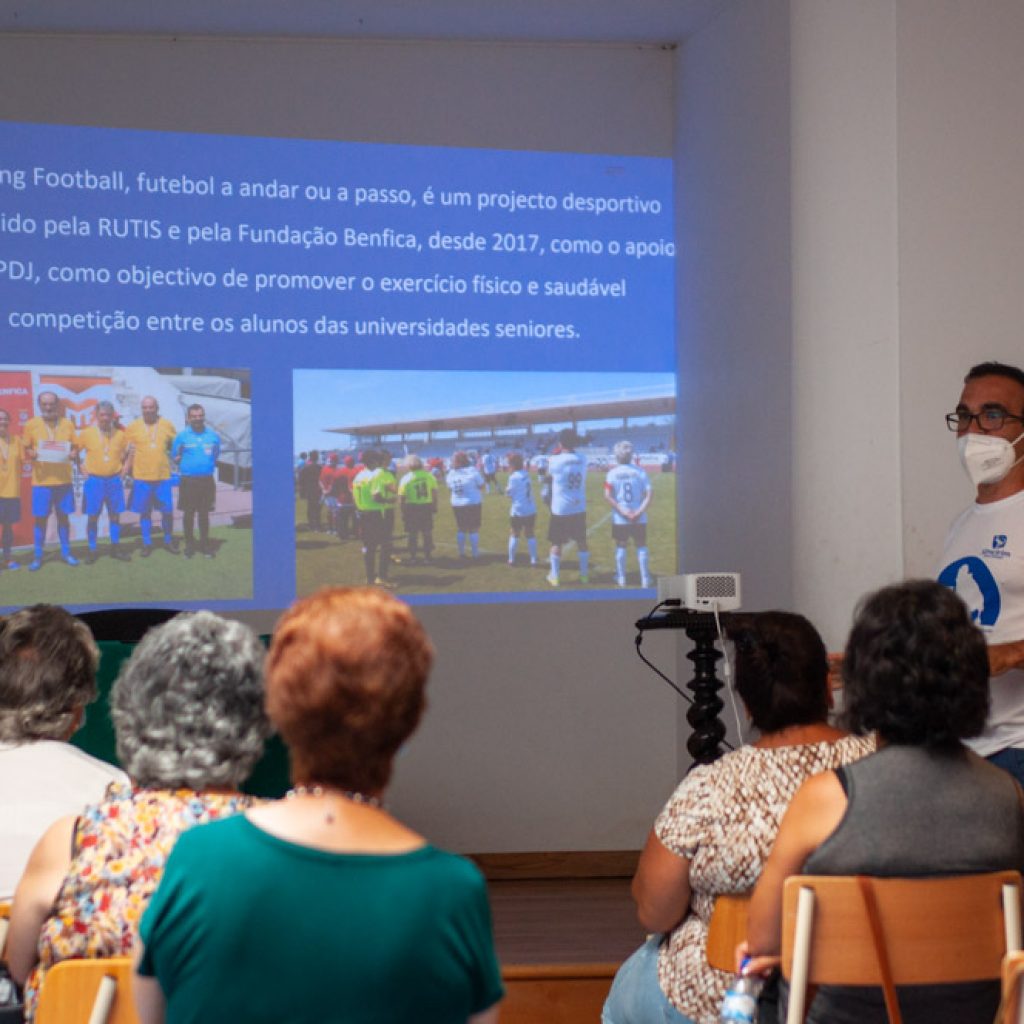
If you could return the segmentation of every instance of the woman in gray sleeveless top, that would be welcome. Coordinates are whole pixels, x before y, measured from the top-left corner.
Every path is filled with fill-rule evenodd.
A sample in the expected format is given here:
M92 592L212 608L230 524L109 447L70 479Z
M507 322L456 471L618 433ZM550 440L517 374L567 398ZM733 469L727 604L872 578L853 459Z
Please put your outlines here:
M863 760L809 779L794 796L753 897L748 935L750 950L759 956L774 956L780 949L782 888L785 877L797 873L897 877L953 875L1024 867L1024 819L1021 790L1012 776L969 751L961 742L982 730L989 707L989 666L984 638L955 593L928 579L883 588L862 602L850 636L843 665L849 724L855 734L876 730L880 750ZM957 985L900 987L898 993L905 1024L990 1024L999 1003L998 981ZM811 1006L806 1020L815 1024L882 1024L887 1018L880 989L822 987Z

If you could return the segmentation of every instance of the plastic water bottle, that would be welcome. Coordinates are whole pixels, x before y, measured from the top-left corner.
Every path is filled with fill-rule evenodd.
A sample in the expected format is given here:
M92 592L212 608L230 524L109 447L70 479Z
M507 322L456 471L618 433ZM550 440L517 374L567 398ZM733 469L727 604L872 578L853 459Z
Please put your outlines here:
M722 1003L719 1018L720 1024L756 1024L758 1017L758 1000L764 981L756 975L746 975L742 973L747 963L746 957L741 964L741 972L733 977Z

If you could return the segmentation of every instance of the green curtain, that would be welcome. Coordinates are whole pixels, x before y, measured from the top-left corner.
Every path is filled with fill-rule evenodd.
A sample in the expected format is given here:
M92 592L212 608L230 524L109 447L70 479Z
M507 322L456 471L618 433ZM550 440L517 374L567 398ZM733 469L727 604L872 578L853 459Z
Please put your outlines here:
M98 645L102 654L98 674L98 700L87 708L85 723L72 739L73 743L88 753L114 764L118 764L114 732L109 712L109 697L111 688L123 662L131 653L135 645L114 641L101 641ZM289 787L289 768L287 751L280 739L275 735L268 740L264 754L254 768L252 775L242 787L245 792L267 798L281 797ZM265 645L269 643L269 637L261 637Z

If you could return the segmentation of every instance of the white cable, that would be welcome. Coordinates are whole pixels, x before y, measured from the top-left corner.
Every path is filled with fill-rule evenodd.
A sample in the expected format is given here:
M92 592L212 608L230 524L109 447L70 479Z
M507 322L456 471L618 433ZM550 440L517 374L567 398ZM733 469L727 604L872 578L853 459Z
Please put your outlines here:
M737 730L737 739L739 744L744 743L744 736L733 684L733 674L725 637L720 622L718 601L712 601L712 609L717 629L719 642L723 656L723 674L732 707Z

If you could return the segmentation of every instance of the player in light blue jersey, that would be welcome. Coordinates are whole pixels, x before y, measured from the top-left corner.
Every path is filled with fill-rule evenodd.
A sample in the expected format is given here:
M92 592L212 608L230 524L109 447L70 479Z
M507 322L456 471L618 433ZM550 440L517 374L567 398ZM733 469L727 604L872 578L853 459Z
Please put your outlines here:
M506 483L506 494L510 500L510 532L508 546L508 564L515 566L519 534L523 535L527 542L531 565L538 565L537 541L535 535L536 505L533 495L533 483L524 465L523 455L517 452L512 452L506 457L511 472Z
M450 492L450 498L457 529L456 539L460 559L465 557L465 542L468 534L473 559L479 557L479 535L482 519L482 507L484 480L465 451L457 451L452 455L451 466L445 479Z
M177 464L180 476L178 506L182 514L185 545L185 558L192 558L196 550L195 531L198 522L199 540L198 549L204 558L211 559L216 556L216 548L210 541L210 516L216 505L216 474L221 445L219 434L205 424L205 407L194 402L186 410L188 425L174 440L171 447L171 460Z
M604 490L605 498L612 508L612 534L615 545L616 581L619 587L626 587L627 544L631 538L634 542L641 574L641 584L645 589L652 586L646 537L647 510L651 502L653 495L647 474L639 467L633 464L634 448L630 441L622 440L615 445L613 450L617 465L607 473Z
M579 562L579 582L589 583L589 552L586 528L586 459L575 450L579 440L573 428L566 428L559 433L559 446L548 461L548 471L551 481L551 517L549 526L550 556L550 571L546 579L551 586L559 587L562 549L566 543L573 541L577 543Z

